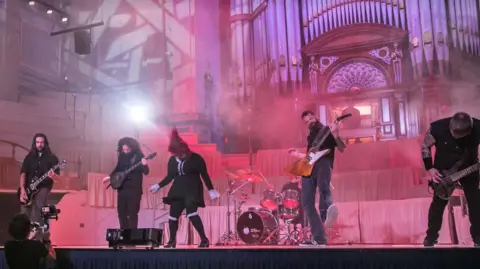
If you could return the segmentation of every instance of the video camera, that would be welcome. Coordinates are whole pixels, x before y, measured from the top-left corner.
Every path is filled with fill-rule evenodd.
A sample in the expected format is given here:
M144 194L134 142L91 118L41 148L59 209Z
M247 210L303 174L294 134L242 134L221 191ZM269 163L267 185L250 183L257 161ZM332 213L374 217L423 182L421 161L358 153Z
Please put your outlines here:
M41 215L42 219L46 222L46 220L53 219L58 220L58 213L59 215L61 211L54 206L56 205L46 205L41 208Z
M54 206L56 205L46 205L41 208L41 217L43 221L43 225L37 222L33 222L31 223L32 227L32 232L36 232L37 230L41 230L44 235L47 235L47 238L49 238L49 231L50 227L49 222L51 219L58 220L58 215L61 211ZM50 240L44 238L42 241L46 242Z

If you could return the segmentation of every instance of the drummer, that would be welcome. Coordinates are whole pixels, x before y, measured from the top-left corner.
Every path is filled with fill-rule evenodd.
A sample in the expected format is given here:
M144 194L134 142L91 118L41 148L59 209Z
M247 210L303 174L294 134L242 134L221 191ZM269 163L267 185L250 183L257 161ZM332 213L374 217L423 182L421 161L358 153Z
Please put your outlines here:
M281 193L288 189L297 190L299 193L299 197L301 197L301 177L292 177L289 182L285 184L282 188ZM302 228L306 226L305 223L305 219L303 209L300 205L299 209L299 213L298 216L291 221L292 224L299 224L303 227Z

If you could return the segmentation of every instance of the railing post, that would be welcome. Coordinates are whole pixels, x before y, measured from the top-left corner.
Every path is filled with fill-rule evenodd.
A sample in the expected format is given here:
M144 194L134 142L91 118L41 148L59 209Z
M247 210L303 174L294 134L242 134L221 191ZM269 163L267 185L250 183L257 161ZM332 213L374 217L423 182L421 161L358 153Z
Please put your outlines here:
M87 133L87 117L86 113L83 113L84 118L83 119L83 139L84 141L88 139L86 139Z
M75 129L76 125L76 95L75 93L71 94L73 95L73 126Z

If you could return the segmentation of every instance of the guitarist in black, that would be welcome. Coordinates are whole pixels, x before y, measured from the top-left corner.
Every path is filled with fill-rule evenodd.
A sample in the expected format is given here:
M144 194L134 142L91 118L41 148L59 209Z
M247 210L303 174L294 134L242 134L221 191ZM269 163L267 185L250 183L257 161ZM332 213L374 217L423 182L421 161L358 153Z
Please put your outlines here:
M41 208L46 205L48 196L53 186L53 179L60 173L59 169L53 171L52 168L59 163L59 159L51 151L48 140L45 134L37 133L34 137L32 143L31 150L25 158L22 164L20 178L20 202L25 202L27 198L26 196L25 189L31 182L34 177L39 177L48 172L49 177L38 186L38 193L32 198L32 202L30 206L21 206L21 212L27 214L33 222L43 223L41 216ZM40 241L43 237L43 235L39 232L35 238Z
M326 244L325 232L322 221L328 229L333 222L334 222L338 214L338 209L333 203L332 195L330 187L334 158L334 152L336 147L341 152L345 150L345 145L339 136L337 126L333 124L332 129L325 126L317 119L312 111L305 111L301 114L301 118L308 127L310 132L307 138L308 143L307 152L314 146L313 143L320 132L328 132L327 136L320 149L331 149L330 153L318 160L314 165L311 177L302 177L302 184L301 203L304 211L310 224L313 240L308 240L300 244L300 246L322 246ZM319 203L320 217L315 207L316 188L320 190L320 203ZM288 150L292 156L298 158L305 158L305 155L293 149Z
M124 171L128 169L136 163L141 161L142 165L133 170L128 176L122 186L118 189L117 208L119 221L121 229L136 229L138 226L138 214L140 210L141 200L143 192L143 175L148 175L149 171L148 162L140 148L139 144L134 138L126 137L119 140L117 149L118 153L118 161L114 171L109 175L111 176L115 173ZM105 184L109 182L110 177L106 177L103 181Z
M435 182L439 182L443 176L442 171L449 170L457 166L459 171L478 162L478 148L480 141L480 121L463 112L460 112L451 117L432 122L424 138L422 146L422 156L425 168L428 172L431 179ZM480 247L480 204L479 181L479 173L476 172L459 180L468 203L469 218L471 225L470 232L475 245ZM424 240L424 246L433 246L437 243L438 233L441 227L444 210L449 201L440 198L434 195L429 209L427 234ZM433 163L431 149L434 145L436 149L434 161Z

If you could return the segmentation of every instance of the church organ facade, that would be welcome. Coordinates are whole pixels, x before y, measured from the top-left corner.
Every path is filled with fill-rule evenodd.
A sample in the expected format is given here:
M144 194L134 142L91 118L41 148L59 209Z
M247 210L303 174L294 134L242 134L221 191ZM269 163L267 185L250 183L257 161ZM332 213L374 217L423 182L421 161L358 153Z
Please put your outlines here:
M303 0L297 1L281 0L259 1L231 0L231 50L232 68L230 74L233 95L261 107L281 99L292 101L291 110L276 114L300 113L304 109L314 110L323 122L330 122L337 115L343 112L353 112L354 116L344 124L342 132L350 141L373 140L386 140L417 136L423 132L427 123L444 115L444 108L449 105L449 97L462 77L458 68L458 58L477 58L480 48L478 12L480 3L475 0L450 0L446 1L420 0L349 1L345 0ZM476 87L476 81L465 82L471 90Z

